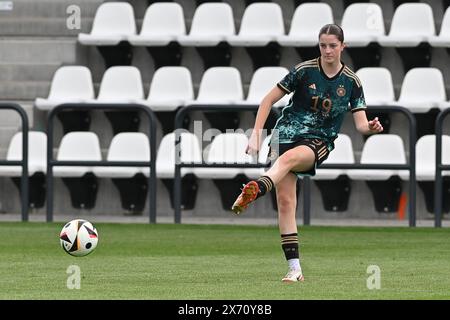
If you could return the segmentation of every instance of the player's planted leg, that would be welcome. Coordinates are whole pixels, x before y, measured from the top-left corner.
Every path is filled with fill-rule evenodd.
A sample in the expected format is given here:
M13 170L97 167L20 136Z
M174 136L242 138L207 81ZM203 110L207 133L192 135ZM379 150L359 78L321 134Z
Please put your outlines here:
M299 245L296 218L296 205L297 207L296 189L297 177L293 173L289 174L276 185L279 220L279 227L281 238L281 246L288 264L289 271L282 279L283 282L290 283L304 280L300 264L299 253Z

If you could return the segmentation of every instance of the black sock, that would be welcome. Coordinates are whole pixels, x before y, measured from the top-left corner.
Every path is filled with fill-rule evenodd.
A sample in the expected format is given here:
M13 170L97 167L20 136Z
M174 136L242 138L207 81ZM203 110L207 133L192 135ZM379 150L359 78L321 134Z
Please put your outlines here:
M290 234L282 234L281 237L281 243L286 259L287 260L294 259L298 259L299 257L298 233L292 233Z
M259 189L258 197L260 197L271 191L274 185L274 184L270 177L266 176L261 176L256 182L258 183Z

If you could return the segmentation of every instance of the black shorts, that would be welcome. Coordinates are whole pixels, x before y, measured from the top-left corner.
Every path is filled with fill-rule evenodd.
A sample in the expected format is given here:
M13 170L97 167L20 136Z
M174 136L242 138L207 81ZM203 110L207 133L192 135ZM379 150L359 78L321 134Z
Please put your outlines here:
M276 152L275 148L270 147L269 159L273 160L285 153L285 152L298 146L305 145L312 149L315 155L315 163L312 168L306 171L297 172L291 171L298 176L314 176L316 173L316 168L324 161L328 158L330 152L325 142L322 140L315 138L302 138L298 141L293 143L280 143L278 146L278 152Z

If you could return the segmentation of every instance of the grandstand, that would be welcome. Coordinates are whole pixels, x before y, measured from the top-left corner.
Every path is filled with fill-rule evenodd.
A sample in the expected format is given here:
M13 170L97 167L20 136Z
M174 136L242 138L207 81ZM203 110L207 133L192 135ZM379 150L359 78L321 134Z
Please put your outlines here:
M363 83L368 105L401 106L411 110L417 122L417 219L433 221L433 210L434 148L428 149L434 141L434 122L438 113L450 106L450 0L399 1L373 0L369 2L344 0L309 1L291 0L264 1L232 0L217 2L194 0L179 0L168 2L140 0L118 1L86 0L0 0L0 101L17 102L25 109L30 121L30 129L44 148L43 136L47 127L47 114L60 103L99 103L142 104L154 111L157 118L157 217L170 221L174 215L172 158L173 122L177 110L191 104L256 105L271 83L276 84L292 66L318 55L317 42L318 27L331 21L343 26L348 46L342 58L358 75ZM399 220L407 225L408 207L404 205L408 194L409 177L405 170L366 171L362 170L323 169L311 183L311 216L314 221ZM111 170L85 167L79 169L55 170L54 187L54 215L96 217L140 217L148 215L149 202L146 197L148 170L127 168ZM70 156L73 146L64 147L73 131L90 131L81 135L87 142L71 141L76 145L93 145L88 160L132 159L121 154L125 147L133 150L123 131L147 132L148 122L145 116L134 112L118 113L98 111L66 113L55 120L54 159L81 160ZM182 172L182 216L213 222L229 218L235 220L229 209L239 186L255 173L254 169L223 169L185 168ZM351 115L345 119L335 156L328 163L373 163L406 164L409 153L409 124L404 115L397 113L380 113L387 134L368 138L356 132ZM191 113L183 125L194 132L194 121L202 120L202 129L252 128L255 112L237 111L219 115L204 110ZM30 215L45 217L46 212L45 193L46 154L36 147L30 153L34 166L30 165L31 201ZM17 159L21 119L11 111L2 110L0 118L0 155L2 159ZM20 213L19 170L0 166L0 212ZM242 218L256 221L277 218L273 197L264 197L253 204ZM215 148L224 151L218 135L214 140L186 142L190 159L197 159ZM143 153L136 153L136 161L148 161L151 153L143 147L148 137L138 134L130 138ZM450 182L444 176L444 212L450 211ZM450 144L444 136L443 160L450 165ZM300 182L298 220L302 218L303 187ZM443 124L443 135L450 135L450 116ZM236 138L245 145L245 136ZM244 150L235 141L236 151ZM126 146L117 148L113 142Z

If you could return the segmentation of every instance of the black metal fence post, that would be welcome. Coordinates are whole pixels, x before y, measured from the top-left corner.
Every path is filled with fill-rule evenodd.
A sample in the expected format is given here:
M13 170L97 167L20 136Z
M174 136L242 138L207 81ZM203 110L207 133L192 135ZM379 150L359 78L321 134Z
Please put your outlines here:
M435 216L434 227L442 227L442 201L443 185L442 170L450 170L450 165L442 165L442 127L444 119L450 114L450 108L447 108L439 113L436 119L435 126L436 147L435 160L435 173L434 196L434 204Z
M311 178L307 176L306 176L302 178L303 196L303 224L306 225L310 225L310 220L311 194Z
M24 109L20 105L16 103L12 103L2 102L0 105L0 110L13 110L17 112L21 118L22 122L22 161L13 161L1 160L0 165L8 165L6 166L20 165L22 166L21 183L21 218L23 222L28 221L29 217L29 184L28 161L28 142L29 124L28 117Z

